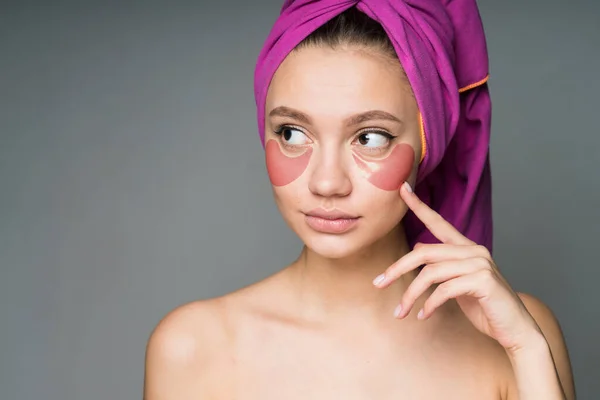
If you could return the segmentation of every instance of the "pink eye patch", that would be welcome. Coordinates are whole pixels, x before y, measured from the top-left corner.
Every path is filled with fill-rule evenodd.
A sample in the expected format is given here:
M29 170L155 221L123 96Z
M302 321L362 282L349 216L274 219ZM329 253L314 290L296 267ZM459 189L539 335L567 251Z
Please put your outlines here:
M399 189L402 184L410 175L415 158L414 150L409 144L401 143L396 146L388 156L384 159L373 161L366 161L354 154L352 154L357 165L361 170L366 179L375 186L383 190L391 191Z
M300 177L307 167L312 153L312 148L308 147L305 152L300 155L293 157L288 156L283 153L277 141L273 140L268 140L265 147L266 157L266 166L270 181L275 186L285 186Z

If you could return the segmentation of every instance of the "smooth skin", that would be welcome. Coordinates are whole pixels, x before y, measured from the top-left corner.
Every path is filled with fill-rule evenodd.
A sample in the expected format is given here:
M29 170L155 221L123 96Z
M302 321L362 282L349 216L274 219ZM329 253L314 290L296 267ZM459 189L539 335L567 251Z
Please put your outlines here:
M291 53L276 72L267 95L265 140L276 140L291 155L311 151L310 160L301 175L282 186L273 185L274 199L285 221L306 245L297 260L270 277L226 295L182 305L165 316L152 333L147 346L144 391L145 400L224 399L379 399L575 399L574 388L569 357L559 323L546 305L531 295L513 292L485 248L468 240L412 193L421 148L416 103L407 84L399 63L365 48L307 48ZM397 190L385 190L371 183L354 161L356 155L375 163L386 158L398 143L413 147L415 157L407 182ZM353 229L342 234L325 234L309 228L304 214L317 207L336 208L360 217ZM409 248L400 221L410 208L441 242ZM364 114L375 109L394 116L395 121L378 114ZM283 136L280 125L290 126ZM424 319L417 318L422 308Z

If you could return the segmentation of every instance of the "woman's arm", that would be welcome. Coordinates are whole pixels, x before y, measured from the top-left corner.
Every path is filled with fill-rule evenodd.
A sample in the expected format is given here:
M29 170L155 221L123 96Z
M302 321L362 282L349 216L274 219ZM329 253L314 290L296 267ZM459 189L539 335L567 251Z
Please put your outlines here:
M418 298L432 285L437 285L417 315L417 319L426 320L446 301L454 299L466 317L479 331L496 340L508 353L515 375L516 389L508 387L509 398L523 400L575 399L571 372L563 337L555 317L543 303L533 297L516 293L500 272L488 249L470 240L420 199L407 182L400 187L400 196L415 215L441 243L416 243L412 250L386 269L373 283L380 288L384 288L404 274L420 266L425 265L404 293L396 314L397 318L406 318Z
M540 328L542 334L532 335L529 347L524 347L514 352L507 352L515 375L515 385L509 389L508 400L551 399L561 399L571 400L575 399L575 390L569 357L564 338L559 324L552 312L542 301L530 295L519 292L519 296ZM563 393L563 397L557 397L557 393Z
M224 335L221 329L219 311L211 301L202 301L182 306L168 314L157 326L152 333L147 345L146 353L143 395L144 400L164 400L205 399L212 398L213 363L219 352Z

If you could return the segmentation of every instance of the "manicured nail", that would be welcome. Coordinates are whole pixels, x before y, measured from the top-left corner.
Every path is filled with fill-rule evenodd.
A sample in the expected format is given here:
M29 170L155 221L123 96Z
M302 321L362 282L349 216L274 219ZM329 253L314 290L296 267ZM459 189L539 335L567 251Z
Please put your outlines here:
M400 304L395 308L394 313L394 317L398 318L400 315L402 311L402 305Z
M385 274L380 274L373 280L373 284L377 286L378 285L382 283L385 279Z
M423 319L424 315L424 312L422 308L419 312L418 311L417 317L419 320Z
M409 193L413 193L412 187L410 185L406 180L404 183L404 185L406 189Z

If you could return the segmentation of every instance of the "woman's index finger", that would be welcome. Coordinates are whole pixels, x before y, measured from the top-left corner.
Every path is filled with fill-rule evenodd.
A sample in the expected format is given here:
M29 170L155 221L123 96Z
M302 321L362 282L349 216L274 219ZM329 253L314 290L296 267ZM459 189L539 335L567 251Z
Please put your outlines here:
M412 210L415 215L435 237L443 243L447 243L459 245L469 245L474 243L460 233L454 226L447 221L438 213L432 209L426 204L415 194L406 182L401 190L401 195L408 207Z

